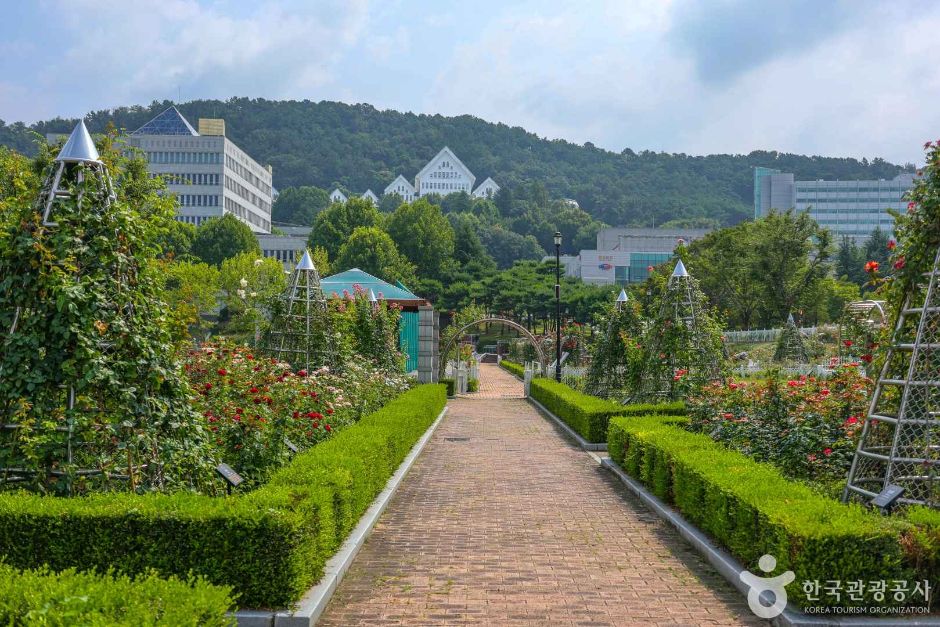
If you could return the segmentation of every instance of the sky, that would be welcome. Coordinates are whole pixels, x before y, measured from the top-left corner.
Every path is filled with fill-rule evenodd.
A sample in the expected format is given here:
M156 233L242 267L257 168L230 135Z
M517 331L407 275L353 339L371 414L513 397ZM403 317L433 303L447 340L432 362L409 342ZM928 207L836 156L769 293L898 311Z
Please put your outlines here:
M29 122L56 117L77 117L94 110L159 101L241 96L371 103L378 108L446 115L466 114L527 129L541 136L594 145L619 152L625 148L694 154L745 153L759 149L830 156L881 157L896 163L922 163L924 141L940 139L940 38L940 2L925 0L586 0L565 2L554 0L250 0L0 0L0 120Z

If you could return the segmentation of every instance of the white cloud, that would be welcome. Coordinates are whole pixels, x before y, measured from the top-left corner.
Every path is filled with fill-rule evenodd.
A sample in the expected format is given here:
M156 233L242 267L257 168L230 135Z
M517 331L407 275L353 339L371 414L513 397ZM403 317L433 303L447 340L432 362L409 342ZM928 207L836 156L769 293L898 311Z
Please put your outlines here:
M510 12L489 24L475 40L458 48L424 100L424 106L450 113L468 113L521 126L544 135L594 143L617 151L625 147L701 154L765 149L849 156L880 156L899 162L917 160L924 139L940 133L940 111L934 105L940 96L940 76L935 70L935 34L940 26L940 8L924 6L914 10L869 6L849 24L815 31L822 33L812 45L794 47L778 43L775 52L751 63L734 62L738 70L719 81L704 80L699 73L699 59L673 43L675 14L667 4L655 3L611 3L578 7L549 18ZM733 40L722 45L734 55Z
M142 103L157 98L174 98L180 87L186 99L204 97L226 98L237 95L263 95L270 98L307 97L336 78L332 70L345 51L358 40L367 16L366 0L334 0L322 2L203 4L193 0L167 0L157 3L82 0L54 8L53 13L61 16L74 37L67 44L59 62L45 69L42 79L46 85L75 90L92 85L95 96L104 92L116 103Z

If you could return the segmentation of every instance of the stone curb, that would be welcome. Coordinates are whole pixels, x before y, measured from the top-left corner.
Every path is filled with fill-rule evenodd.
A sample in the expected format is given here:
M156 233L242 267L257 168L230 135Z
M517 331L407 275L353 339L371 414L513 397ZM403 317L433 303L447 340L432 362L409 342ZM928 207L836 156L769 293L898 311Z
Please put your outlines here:
M562 420L545 407L539 402L530 396L526 398L539 409L543 413L558 425L570 436L576 441L581 448L587 451L607 451L607 443L592 443L587 441Z
M315 625L356 556L405 477L447 413L448 407L445 406L433 423L413 447L379 495L375 499L336 554L327 561L322 579L302 597L294 611L274 611L240 610L235 613L238 627L311 627Z
M750 589L740 579L738 574L746 569L732 556L723 549L714 544L706 535L631 477L610 458L606 457L601 460L601 465L610 471L646 506L677 530L682 537L699 553L740 593L746 597ZM940 626L940 618L930 617L917 617L906 620L866 617L816 617L788 607L781 615L768 622L776 627L822 627L827 626L850 627L889 627ZM766 601L768 605L772 602L772 597Z

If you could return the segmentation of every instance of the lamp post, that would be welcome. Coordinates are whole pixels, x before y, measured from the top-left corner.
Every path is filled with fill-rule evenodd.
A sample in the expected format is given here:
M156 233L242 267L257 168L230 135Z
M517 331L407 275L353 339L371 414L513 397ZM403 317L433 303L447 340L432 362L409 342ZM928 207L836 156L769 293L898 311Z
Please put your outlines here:
M560 309L560 249L562 238L562 234L556 230L554 237L554 242L556 250L556 280L555 289L556 311L555 321L556 323L556 351L555 378L557 382L561 382L561 332Z

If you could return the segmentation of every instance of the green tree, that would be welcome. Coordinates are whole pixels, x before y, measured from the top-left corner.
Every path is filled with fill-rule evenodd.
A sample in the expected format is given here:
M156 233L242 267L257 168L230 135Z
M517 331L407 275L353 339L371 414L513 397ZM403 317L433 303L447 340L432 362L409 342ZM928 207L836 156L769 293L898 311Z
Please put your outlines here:
M333 203L317 215L314 224L308 243L311 249L321 247L326 251L330 259L337 259L341 248L358 227L373 227L381 224L382 218L377 209L371 202L358 198L352 198L344 203Z
M239 220L233 215L228 213L220 218L212 218L201 225L197 230L192 249L194 255L208 264L219 266L226 260L244 253L260 256L261 250L256 237L248 226Z
M408 204L402 204L389 219L387 230L398 249L410 261L415 264L422 275L434 278L439 278L445 263L454 256L454 231L450 223L441 211L440 207L432 204L423 198Z
M178 259L187 257L191 254L197 231L196 226L179 220L173 220L160 234L157 241L161 251L161 257L169 259Z
M225 307L225 331L229 335L254 343L264 331L268 314L273 308L273 303L286 288L288 279L280 262L272 258L262 258L254 252L245 252L223 261L220 271L220 280L222 292L222 301Z
M205 317L217 307L221 285L221 277L219 269L203 262L175 261L161 261L157 269L156 275L162 282L163 297L172 312L176 327L174 335L179 345L203 334L211 326Z
M281 190L272 207L272 221L304 226L312 225L317 214L328 206L330 202L328 193L323 189L313 186L302 185L298 187L289 187Z
M336 259L335 267L338 272L353 268L358 268L388 282L400 281L404 283L414 282L415 268L408 260L399 253L392 238L384 231L377 227L357 227L342 246Z

